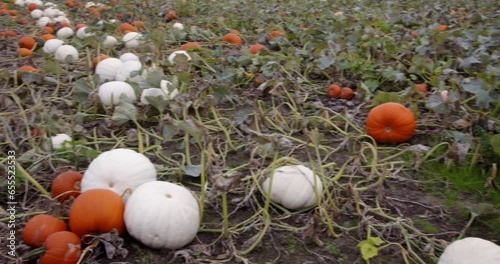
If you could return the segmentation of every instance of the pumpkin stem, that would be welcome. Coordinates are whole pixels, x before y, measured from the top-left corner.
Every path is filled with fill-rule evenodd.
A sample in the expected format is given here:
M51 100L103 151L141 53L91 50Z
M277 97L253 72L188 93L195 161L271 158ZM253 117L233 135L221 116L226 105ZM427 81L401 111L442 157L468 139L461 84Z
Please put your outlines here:
M390 133L391 132L391 128L389 127L385 127L384 131L387 133Z

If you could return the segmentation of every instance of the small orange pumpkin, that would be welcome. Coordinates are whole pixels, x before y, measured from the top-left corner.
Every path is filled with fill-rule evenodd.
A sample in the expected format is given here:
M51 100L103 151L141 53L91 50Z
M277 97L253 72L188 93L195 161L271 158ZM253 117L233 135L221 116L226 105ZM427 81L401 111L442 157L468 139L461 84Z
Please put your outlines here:
M201 49L201 47L199 43L197 42L188 42L186 43L182 45L181 45L179 49L182 50L197 50Z
M56 38L53 36L55 35L49 34L45 34L40 37L45 41L49 41L48 40Z
M62 232L57 232L47 237L45 244L44 243L45 252L40 258L38 264L76 264L81 254L81 241L79 237L75 234L71 232L67 231L60 231Z
M22 37L21 37L18 42L20 48L23 48L30 49L30 50L34 48L36 44L36 40L32 37L26 36Z
M257 54L264 46L260 44L253 44L255 45L251 45L249 49L249 53L252 54Z
M351 88L347 87L345 87L341 89L341 91L340 98L349 100L353 98L354 96L354 92Z
M30 56L32 55L32 51L26 48L19 48L17 51L19 56L21 57L25 57Z
M137 27L138 28L143 29L144 27L144 22L142 21L135 20L137 21L133 21L132 24L133 25Z
M241 45L242 42L241 37L234 33L228 33L223 37L223 41L236 45Z
M39 74L39 73L38 69L35 68L31 66L22 66L16 71L21 72L30 72L35 74Z
M30 12L34 10L38 9L38 5L35 3L29 3L27 6L27 8Z
M425 93L426 95L428 91L427 87L427 84L423 83L419 84L415 84L414 86L417 91L425 95Z
M132 25L128 23L123 23L118 27L120 28L118 28L121 33L136 32L137 32L137 29Z
M110 232L115 228L121 236L125 228L123 216L124 212L124 203L119 195L112 191L107 189L91 189L80 194L74 201L71 207L69 217L69 224L71 231L80 236L93 233L103 233Z
M165 20L168 22L173 20L177 18L177 16L176 11L172 10L168 10L165 15Z
M401 104L392 102L384 103L373 108L369 113L367 117L366 124L367 133L378 142L383 143L401 143L406 141L412 137L415 131L416 123L415 115L411 111Z
M272 31L267 37L267 40L270 41L275 38L283 35L282 32L275 30L276 31Z
M77 197L80 193L80 183L82 178L82 174L78 172L70 170L62 173L56 176L52 182L51 187L52 198L53 197L60 201L68 200L70 197Z
M341 90L342 90L340 86L333 84L329 86L328 87L326 91L326 95L331 98L339 98L341 94Z
M22 234L24 243L30 246L35 247L39 247L43 245L47 237L54 233L59 231L63 231L67 230L66 224L61 220L52 216L45 214L39 214L30 219L26 224L23 230Z

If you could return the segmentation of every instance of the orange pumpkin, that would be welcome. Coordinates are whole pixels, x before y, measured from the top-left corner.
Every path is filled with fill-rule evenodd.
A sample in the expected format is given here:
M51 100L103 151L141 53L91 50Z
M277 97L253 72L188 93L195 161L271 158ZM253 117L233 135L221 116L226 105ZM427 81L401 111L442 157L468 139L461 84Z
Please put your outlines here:
M119 195L112 191L107 189L91 189L80 194L74 201L71 207L69 217L69 224L71 231L80 236L93 233L105 233L116 229L120 235L123 234L124 228L124 222L123 218L124 210L124 203Z
M201 47L199 43L197 42L188 42L186 43L182 45L181 45L179 49L182 50L197 50L201 49Z
M223 37L223 41L236 45L241 45L242 42L241 37L234 33L228 33Z
M36 9L38 9L38 7L36 3L29 3L27 6L27 8L30 12Z
M78 172L70 170L62 173L56 176L52 182L51 187L52 198L53 197L60 201L68 200L70 197L77 197L80 193L80 183L82 178L82 174Z
M49 34L54 34L55 31L54 28L50 27L46 27L48 26L42 28L42 33Z
M331 98L336 98L340 97L341 93L341 89L342 90L340 86L333 84L329 86L326 91L326 95Z
M438 31L445 31L447 28L447 26L442 24L438 24L440 25L436 26L435 30Z
M373 108L369 113L367 117L366 124L367 134L374 138L377 142L384 143L401 143L406 141L412 137L415 131L416 125L416 120L414 114L404 106L398 103L388 102L389 103L384 103Z
M353 98L354 96L354 92L351 88L347 87L345 87L341 89L341 91L340 98L349 100Z
M24 243L30 246L35 247L39 247L43 245L47 237L56 232L63 231L67 230L66 224L61 220L52 216L45 214L39 214L30 219L26 224L23 230L22 234Z
M144 22L136 20L137 21L133 21L132 24L133 25L137 27L138 28L139 28L143 29L144 27Z
M132 25L128 23L123 23L118 27L120 28L118 28L121 33L133 32L137 32L137 29Z
M23 48L30 49L30 50L34 48L36 44L36 40L34 38L27 36L23 36L25 37L21 37L18 42L20 48Z
M10 31L6 31L6 36L11 37L15 37L17 35L15 31L9 30Z
M267 40L270 41L276 37L278 37L283 35L280 31L274 30L276 31L272 31L267 37Z
M23 66L17 69L18 72L30 72L35 74L39 74L39 73L38 69L35 68L31 66Z
M49 34L45 34L40 37L45 41L49 41L48 40L56 38L53 36L55 35Z
M176 11L172 10L168 10L165 15L165 20L168 22L173 20L177 18L177 16Z
M17 51L19 56L21 57L25 57L33 55L32 54L31 50L30 50L26 48L19 48Z
M421 93L425 95L425 93L426 95L428 91L427 86L427 84L423 83L419 84L416 84L414 85L416 90Z
M249 53L252 54L257 54L264 46L260 44L254 44L256 45L251 45L249 49Z
M75 234L71 232L67 231L61 231L48 236L44 245L45 249L45 253L40 258L38 264L76 264L81 254L81 241L79 237Z

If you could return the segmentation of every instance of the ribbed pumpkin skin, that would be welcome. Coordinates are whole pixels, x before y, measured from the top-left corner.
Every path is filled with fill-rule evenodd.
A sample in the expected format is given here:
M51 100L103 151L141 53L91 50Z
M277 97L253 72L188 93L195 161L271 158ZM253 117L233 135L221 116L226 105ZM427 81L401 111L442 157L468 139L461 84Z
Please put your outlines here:
M28 221L23 230L23 239L24 243L30 246L35 247L39 247L43 245L47 237L54 233L67 230L66 224L61 220L50 215L45 214L41 214L35 216Z
M374 138L378 143L401 143L406 141L413 136L416 126L416 122L414 114L404 106L398 103L389 102L377 106L370 111L367 118L366 123L367 134Z
M47 238L46 243L43 245L46 249L45 254L41 256L38 263L41 264L73 264L77 263L81 253L81 245L80 238L75 234L71 232L67 231L62 231L53 234Z
M122 235L125 227L123 218L124 208L124 203L119 195L110 190L104 189L91 189L80 194L74 201L70 210L69 219L69 224L71 231L80 236L93 233L106 233L111 231L115 228L121 236Z
M51 185L51 189L52 197L58 198L56 200L63 201L68 199L71 197L77 197L80 193L80 183L82 179L83 175L81 173L74 171L67 171L60 174L54 178Z

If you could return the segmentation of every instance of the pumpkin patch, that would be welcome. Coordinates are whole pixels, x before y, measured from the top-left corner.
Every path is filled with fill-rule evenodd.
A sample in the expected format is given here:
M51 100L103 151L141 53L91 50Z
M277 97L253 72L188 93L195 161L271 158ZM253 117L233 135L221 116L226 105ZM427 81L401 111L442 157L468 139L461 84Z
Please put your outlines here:
M496 247L479 239L497 244L500 233L497 205L500 201L498 167L500 163L500 63L498 49L498 4L494 1L368 1L158 1L82 1L0 0L0 140L0 160L6 176L0 182L3 200L0 235L5 243L0 262L37 263L435 263L488 256ZM455 249L464 242L470 250Z

